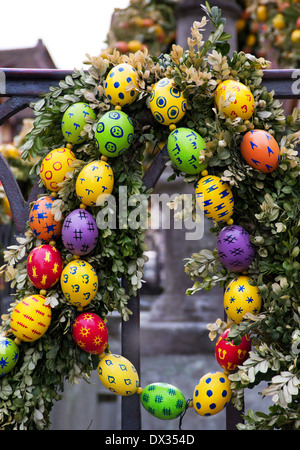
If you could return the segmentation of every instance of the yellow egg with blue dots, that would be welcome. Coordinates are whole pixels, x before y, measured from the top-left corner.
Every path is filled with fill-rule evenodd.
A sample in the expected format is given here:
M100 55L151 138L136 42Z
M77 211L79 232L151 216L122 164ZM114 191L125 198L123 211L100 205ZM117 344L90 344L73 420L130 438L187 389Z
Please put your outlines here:
M250 313L256 315L260 312L262 301L260 292L253 279L245 275L241 275L233 279L226 288L224 294L224 308L228 317L238 324L242 321L246 313ZM238 243L236 250L238 253Z
M195 189L196 202L207 218L219 222L227 222L231 220L234 208L234 198L231 190L228 184L219 178L221 177L208 175L201 178L198 182Z
M113 171L109 163L103 160L97 160L87 164L80 172L77 178L75 187L77 196L81 203L87 206L101 206L108 199L113 189L114 183L114 176Z
M217 414L225 408L231 399L232 393L229 379L225 373L219 371L217 372L209 372L200 379L194 390L193 397L193 407L198 414L202 416L211 416Z
M150 98L150 108L153 115L156 120L161 124L166 126L177 123L185 116L187 103L182 93L175 85L173 80L165 77L156 83L153 88Z
M129 105L133 103L139 93L138 77L138 73L134 67L127 63L123 63L114 67L108 74L106 78L104 87L106 96L110 103L114 105L125 106Z
M242 83L238 81L232 80L226 80L219 84L216 90L215 96L215 100L218 110L223 112L225 116L235 119L239 117L244 120L250 119L254 112L255 108L255 104L253 95L251 91L247 86ZM226 105L224 104L226 101Z
M66 299L80 310L89 304L94 298L98 290L98 278L95 270L89 262L79 259L75 259L66 265L61 274L60 282L63 293ZM81 238L80 234L78 234L77 239Z
M98 366L98 376L103 385L111 392L123 396L130 396L140 391L139 382L139 377L135 366L126 358L121 355L113 354L108 354L100 359Z

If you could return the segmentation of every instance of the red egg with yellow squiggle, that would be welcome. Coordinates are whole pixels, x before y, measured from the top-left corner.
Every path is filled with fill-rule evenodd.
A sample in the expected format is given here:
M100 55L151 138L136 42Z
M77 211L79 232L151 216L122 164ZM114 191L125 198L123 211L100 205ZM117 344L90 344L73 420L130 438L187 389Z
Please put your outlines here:
M52 245L45 244L34 248L28 255L27 264L27 271L29 278L33 285L39 289L48 289L55 285L59 281L61 273L63 269L63 260L60 252Z
M251 349L251 341L249 335L243 336L241 341L239 345L234 345L232 341L228 340L228 335L231 329L226 329L221 335L216 343L215 352L216 359L219 365L226 370L231 371L235 370L238 366L243 364L243 363L249 357L249 353Z

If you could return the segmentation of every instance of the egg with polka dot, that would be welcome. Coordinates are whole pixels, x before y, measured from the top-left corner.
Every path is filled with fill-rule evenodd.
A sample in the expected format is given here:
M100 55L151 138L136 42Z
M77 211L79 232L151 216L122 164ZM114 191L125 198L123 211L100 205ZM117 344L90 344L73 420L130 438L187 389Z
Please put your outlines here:
M249 166L263 173L270 173L277 169L280 162L280 149L278 144L274 137L265 130L255 129L246 133L243 137L240 147L241 154Z
M153 88L150 98L150 108L153 116L160 124L168 126L168 125L177 123L183 118L186 112L186 108L187 104L186 100L182 93L175 85L174 80L165 77L156 83Z
M200 379L194 390L193 397L193 407L198 414L202 416L211 416L217 414L225 408L231 399L232 393L228 377L224 373L217 371L219 372L209 372Z
M123 396L130 396L136 393L139 388L139 377L135 366L126 358L121 355L113 354L108 354L100 359L98 366L98 376L103 385L111 392Z
M141 402L144 408L152 415L157 418L164 420L170 420L175 419L181 415L185 410L186 405L186 401L184 396L182 392L176 387L170 384L166 383L159 382L150 384L144 388L141 394Z
M47 196L39 197L33 205L29 215L29 225L36 238L42 241L47 243L58 238L61 234L62 225L61 221L57 221L54 219L54 215L51 210L53 205L54 200L51 196Z
M246 313L250 313L256 315L260 312L262 301L259 289L255 284L253 279L245 275L240 275L232 280L225 289L224 296L224 308L228 317L238 324L242 322Z
M73 144L79 144L83 143L86 139L87 135L82 136L81 133L87 123L87 120L90 119L96 120L96 115L92 108L86 103L82 102L78 102L70 106L63 114L61 126L62 132L64 136L67 141Z
M222 111L225 116L230 118L234 120L238 117L244 120L250 119L254 112L255 108L255 104L253 95L250 89L244 84L238 81L232 80L226 80L221 83L217 87L215 95L215 99L216 105L219 111Z
M12 339L5 337L0 337L0 378L2 377L11 371L15 366L18 360L19 356L19 349Z
M124 106L129 105L133 103L139 93L138 74L134 67L127 63L123 63L114 67L108 74L106 78L104 86L105 94L107 98L111 104L116 105Z
M109 111L100 118L97 124L95 132L95 137L98 148L101 154L110 157L117 157L129 148L133 140L134 132L133 122L129 116L122 111L113 110L115 111Z
M42 162L40 170L40 177L45 187L50 191L54 192L58 192L61 188L60 184L65 180L67 173L73 171L74 169L71 165L76 158L73 152L68 148L59 148L51 151L47 154Z
M196 202L200 209L208 219L218 222L228 222L231 218L234 208L234 198L231 190L228 184L219 178L221 177L207 175L201 178L198 182L195 189Z

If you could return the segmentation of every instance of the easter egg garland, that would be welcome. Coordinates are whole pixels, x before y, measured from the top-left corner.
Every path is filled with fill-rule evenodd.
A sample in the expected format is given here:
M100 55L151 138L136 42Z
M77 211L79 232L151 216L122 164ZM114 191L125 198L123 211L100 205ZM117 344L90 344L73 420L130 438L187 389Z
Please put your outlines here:
M270 236L275 237L275 225L264 216L269 208L277 209L270 193L274 180L284 199L285 195L279 174L296 179L299 162L292 152L294 143L289 138L289 130L285 130L285 150L267 172L249 166L242 150L244 137L255 129L271 131L278 144L282 135L281 109L266 90L258 85L262 75L259 71L266 62L241 53L229 58L222 56L213 40L209 41L211 53L205 52L201 61L201 40L199 36L184 55L176 45L168 57L160 59L159 68L146 52L137 54L140 59L110 56L92 61L90 74L75 71L72 77L47 93L36 107L38 119L24 146L24 156L40 156L40 175L47 192L47 211L38 212L40 198L32 207L25 237L18 241L20 245L7 252L8 274L18 287L12 312L3 318L2 329L15 340L21 351L17 363L0 380L12 386L12 406L19 387L17 378L9 376L19 370L29 381L37 365L39 369L38 387L43 386L43 414L35 414L33 422L16 415L15 411L4 412L6 427L40 429L50 426L49 417L54 395L67 377L74 381L97 367L100 380L106 388L118 395L125 396L139 394L144 408L158 419L173 419L183 415L188 407L201 416L209 416L221 411L231 400L239 407L237 392L241 389L243 372L254 366L249 346L241 347L235 341L251 333L255 344L269 329L258 313L260 309L269 317L274 308L272 301L279 291L274 280L268 278L264 286L259 276L270 277L260 262L265 256L263 243L269 239L258 234L263 227L273 226ZM133 364L121 355L112 354L107 346L107 336L100 336L84 322L88 314L96 314L102 326L109 311L118 310L126 321L131 313L127 307L128 295L136 295L141 281L143 266L143 231L127 229L123 230L98 229L98 239L94 238L91 251L75 248L67 231L72 212L90 214L97 223L96 214L114 190L125 183L130 193L145 193L141 160L146 145L155 139L168 142L168 152L175 171L195 186L195 202L200 202L203 212L210 220L221 239L228 228L242 226L247 219L256 225L247 236L250 256L241 274L222 257L220 247L210 260L207 274L214 269L214 276L205 278L205 289L209 290L218 280L224 288L224 308L228 313L228 323L223 322L219 332L230 325L230 330L216 346L224 357L227 343L235 350L227 353L224 372L209 372L200 378L194 389L192 400L187 400L178 388L164 382L151 384L144 388L139 385L139 376ZM41 242L56 248L61 253L64 265L59 282L43 294L36 292L41 288L30 280L35 272L25 273L22 258L36 252ZM100 121L111 114L116 118L125 117L127 125L108 126L108 135L100 136L107 126ZM195 272L205 259L203 252L202 259L188 261L185 268L188 275ZM130 145L110 146L111 136L118 140L123 132ZM236 353L246 348L247 364L237 364ZM155 408L152 395L155 389L163 400L160 408ZM85 229L75 227L72 238L77 242ZM125 292L119 281L125 274L130 292ZM104 343L100 354L92 346L103 337ZM294 203L295 211L289 210L289 219L293 221L300 208ZM195 56L193 45L198 46L199 60L194 73ZM236 318L235 301L246 314ZM92 112L87 120L79 121L88 106ZM242 232L237 239L237 247L227 249L234 252L242 245ZM251 202L256 193L261 203L261 210ZM71 126L80 131L76 139L71 138ZM268 299L266 291L271 284L276 289ZM187 143L188 133L192 135L191 149ZM175 141L184 129L182 141ZM267 192L263 191L262 180L266 182ZM38 404L33 402L32 411L36 411ZM71 89L77 93L77 97L70 96ZM87 105L80 111L79 102ZM175 406L170 396L178 399ZM254 309L246 309L255 301ZM255 351L263 359L256 344ZM176 156L177 143L181 153ZM240 295L246 285L245 297ZM45 115L49 124L42 123ZM44 321L38 319L42 312ZM73 123L66 123L67 116ZM28 365L30 354L34 355ZM98 199L104 194L103 202Z

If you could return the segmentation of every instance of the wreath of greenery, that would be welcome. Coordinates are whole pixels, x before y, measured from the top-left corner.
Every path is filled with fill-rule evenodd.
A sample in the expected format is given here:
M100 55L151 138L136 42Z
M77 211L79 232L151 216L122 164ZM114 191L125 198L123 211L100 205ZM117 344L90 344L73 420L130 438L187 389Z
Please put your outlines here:
M271 382L264 395L273 395L274 404L268 414L248 412L245 416L246 424L238 427L252 429L299 428L299 364L297 346L300 342L299 323L299 216L299 161L295 146L299 137L300 123L297 110L286 120L279 101L262 85L263 71L267 61L242 52L228 56L230 35L224 32L225 21L217 7L210 8L207 3L202 9L216 29L205 43L201 32L208 21L194 22L186 51L174 44L171 52L158 58L149 56L146 50L127 55L114 51L105 58L88 56L89 71L77 70L43 95L33 106L35 116L34 127L23 146L23 158L39 157L32 173L39 174L41 161L48 152L65 144L61 131L61 116L72 103L87 101L97 114L97 119L87 124L84 131L88 138L84 144L73 148L77 158L54 203L53 210L57 219L79 206L74 187L79 170L88 163L100 158L94 139L94 132L98 119L107 111L113 108L104 95L104 82L109 69L122 62L129 63L138 70L140 93L136 101L124 109L134 122L135 136L129 151L111 161L115 179L113 195L118 196L118 185L127 186L128 195L142 193L150 195L143 185L143 159L146 147L154 141L165 141L170 133L169 129L155 121L149 109L149 99L153 84L165 76L172 78L187 99L188 109L180 124L197 131L206 141L206 150L201 153L201 160L206 163L208 172L219 176L231 185L235 203L234 222L243 226L251 233L257 256L248 271L259 287L263 300L263 308L258 316L250 316L242 323L231 327L230 336L237 344L245 333L250 333L253 346L249 359L231 377L234 403L240 409L243 391L265 380ZM0 380L0 420L2 429L44 429L50 427L50 414L54 401L61 399L65 380L75 384L82 378L88 377L98 364L98 357L84 352L73 341L70 329L75 313L59 287L47 292L47 302L52 306L52 321L47 333L34 343L21 343L19 360L14 369ZM141 286L145 259L144 230L127 229L99 230L99 241L92 255L85 258L95 269L99 277L99 291L89 307L104 319L116 309L124 320L131 320L127 304L128 295L134 295ZM5 253L5 273L16 292L11 308L2 318L2 333L9 335L11 310L21 299L36 292L27 275L26 266L26 255L39 243L28 226L24 237L18 238L18 245L9 248ZM249 167L241 157L239 147L244 133L254 128L265 129L275 137L281 148L281 164L273 174L264 174ZM221 266L217 253L202 249L186 261L185 271L195 283L186 294L192 295L202 289L209 291L216 284L224 286L236 275ZM240 81L250 88L255 100L255 113L250 120L230 119L216 109L214 97L216 88L221 81L229 78ZM212 340L227 327L227 323L219 318L215 323L208 326ZM186 175L173 165L174 173L170 178L182 177L188 183L195 184L199 176ZM71 257L58 241L57 246L66 261ZM223 225L213 222L211 232L218 233ZM128 293L120 283L121 277L127 279ZM90 210L96 217L100 207L95 207Z

